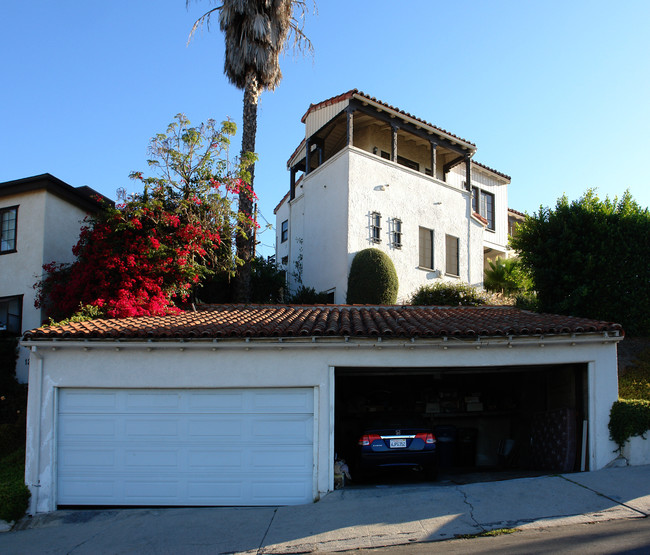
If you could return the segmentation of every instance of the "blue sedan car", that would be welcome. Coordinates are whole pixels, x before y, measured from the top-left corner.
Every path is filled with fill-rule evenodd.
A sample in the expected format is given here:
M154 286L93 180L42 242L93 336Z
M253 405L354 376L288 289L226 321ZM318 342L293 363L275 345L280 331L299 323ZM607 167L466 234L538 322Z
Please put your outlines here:
M375 418L365 427L359 436L357 444L356 470L363 472L394 468L410 468L423 471L428 478L435 478L437 466L436 449L436 439L432 429L422 425L412 418L388 417Z

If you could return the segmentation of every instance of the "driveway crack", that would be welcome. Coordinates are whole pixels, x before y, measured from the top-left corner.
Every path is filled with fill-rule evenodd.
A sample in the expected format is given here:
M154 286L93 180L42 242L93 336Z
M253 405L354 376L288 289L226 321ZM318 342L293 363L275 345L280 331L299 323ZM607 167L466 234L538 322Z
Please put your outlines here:
M264 551L264 545L265 541L270 529L278 510L277 506L274 511L268 526L265 532L258 549L257 551L257 555L262 555Z
M460 486L456 486L456 490L460 492L463 497L463 501L469 508L469 515L473 523L484 532L486 531L484 527L477 521L474 515L474 508L467 494Z
M623 502L613 498L600 492L585 485L570 479L564 475L559 474L559 476L570 483L576 485L594 493L619 505L636 512L646 517L650 516L650 515L642 511Z
M72 555L76 550L90 541L94 539L103 533L104 532L100 531L87 538L70 549L66 554L67 555Z

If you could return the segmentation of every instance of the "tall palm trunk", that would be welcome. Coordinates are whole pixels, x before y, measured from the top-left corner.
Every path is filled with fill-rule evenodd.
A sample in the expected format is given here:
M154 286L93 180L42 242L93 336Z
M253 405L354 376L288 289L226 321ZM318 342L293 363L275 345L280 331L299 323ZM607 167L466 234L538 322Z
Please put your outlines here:
M237 272L235 282L235 301L239 303L250 302L250 294L251 264L253 248L253 198L247 191L239 191L239 211L241 218L242 232L237 234L236 241L237 256L244 262L237 267ZM249 71L246 76L246 82L244 90L242 143L241 156L243 160L246 154L255 152L255 144L257 124L257 110L259 98L262 91L254 71ZM250 174L250 191L254 192L254 163L247 168Z

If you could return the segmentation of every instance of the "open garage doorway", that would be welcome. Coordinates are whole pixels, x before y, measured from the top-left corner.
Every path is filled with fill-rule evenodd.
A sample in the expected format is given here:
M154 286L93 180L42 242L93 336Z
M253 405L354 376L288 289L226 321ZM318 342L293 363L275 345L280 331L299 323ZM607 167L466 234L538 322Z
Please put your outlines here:
M566 365L460 368L360 368L340 367L335 370L335 450L339 458L347 461L354 484L356 478L373 479L361 464L360 442L366 432L382 422L404 422L402 427L419 425L435 434L438 475L444 478L452 477L463 483L463 476L489 473L487 480L552 472L565 472L588 470L587 419L588 409L587 364L564 364ZM393 468L381 468L375 475L390 476ZM391 452L390 444L386 442L386 451Z

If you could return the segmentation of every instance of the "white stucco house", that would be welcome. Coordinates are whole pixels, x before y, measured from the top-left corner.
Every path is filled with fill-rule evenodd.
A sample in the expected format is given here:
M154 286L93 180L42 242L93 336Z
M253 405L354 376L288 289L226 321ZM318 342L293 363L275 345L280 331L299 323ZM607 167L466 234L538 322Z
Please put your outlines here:
M65 263L74 261L72 248L78 240L83 219L89 214L97 211L101 205L96 199L99 194L91 188L84 186L75 188L49 174L36 176L0 183L0 330L19 336L25 331L40 326L45 316L42 310L34 307L36 292L33 287L43 274L42 265L53 262ZM19 381L26 382L28 374L28 352L22 349L18 360L16 373Z
M324 306L208 306L201 310L166 316L92 321L31 330L24 335L22 345L30 350L26 480L31 492L31 513L78 505L266 505L311 503L334 488L334 459L350 451L356 423L376 411L408 411L434 425L474 430L475 450L466 464L493 468L505 463L533 469L597 470L616 458L607 427L610 409L617 396L616 344L623 336L620 325L578 318L531 313L508 307Z
M276 261L287 273L289 290L294 291L301 284L329 293L332 303L346 303L348 271L354 255L362 249L376 247L386 252L394 263L400 283L398 302L406 301L418 287L438 280L461 281L481 287L486 260L507 256L508 230L507 190L511 177L475 161L476 145L356 89L310 106L303 118L305 137L289 159L290 190L276 207Z

